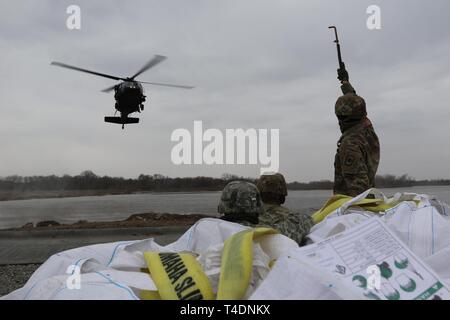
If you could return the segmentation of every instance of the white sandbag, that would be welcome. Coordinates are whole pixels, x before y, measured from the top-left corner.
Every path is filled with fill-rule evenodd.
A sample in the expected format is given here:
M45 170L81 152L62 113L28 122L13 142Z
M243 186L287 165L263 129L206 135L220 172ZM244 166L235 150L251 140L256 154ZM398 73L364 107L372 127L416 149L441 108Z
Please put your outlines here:
M450 247L448 247L424 259L425 262L450 284Z
M106 266L107 267L118 270L131 271L140 271L141 268L145 268L147 267L144 260L143 253L147 251L153 251L157 252L162 251L164 247L161 246L156 243L153 238L143 240L134 242L124 245L119 245L115 247L115 250L111 256L110 260Z
M450 299L450 291L445 285L446 281L411 251L380 218L373 216L361 223L320 242L292 250L286 258L290 259L278 269L280 260L251 298L258 299L270 298L275 299L318 299L323 298L401 300L438 298L443 299ZM374 271L374 267L378 273L378 281ZM381 273L381 266L383 266L383 277ZM291 268L296 262L298 266Z
M259 244L256 242L253 246L253 267L250 282L243 299L247 299L263 281L267 276L267 274L271 271L269 265L271 259L263 250ZM212 287L213 292L217 292L219 281L222 262L223 243L211 247L203 254L199 258L198 260L202 266L205 273L208 277Z
M81 280L79 289L69 289L67 286L67 276L55 276L39 282L33 289L29 291L25 299L60 300L73 300L71 299L82 300L99 299L99 297L104 300L113 300L117 299L126 300L138 300L138 298L131 289L131 288L114 280L106 275L107 270L90 273L81 275Z
M409 247L412 251L422 258L426 258L450 246L450 221L441 215L435 207L431 206L420 206L414 207L405 202L396 207L395 210L386 215L385 220L387 224Z
M216 291L217 291L224 241L236 233L250 228L219 219L207 218L197 222L176 241L166 246L160 246L152 239L119 242L95 245L69 250L53 255L34 273L24 286L1 299L138 299L142 290L155 290L155 285L149 274L142 272L141 268L148 268L142 254L147 251L162 252L193 252ZM449 211L448 206L426 195L406 194L397 194L394 198L388 199L377 190L369 190L340 207L321 222L312 228L309 238L315 243L356 227L380 214L366 211L351 205L372 193L387 203L394 201L401 201L398 205L381 213L382 219L391 231L417 255L422 258L446 281L450 280L450 220L443 214ZM296 242L282 235L265 235L253 243L254 255L250 285L244 298L259 299L356 299L361 297L348 283L344 283L330 271L319 267L295 252L301 251ZM79 268L81 289L72 290L67 280L73 275L73 267ZM274 260L277 260L273 268L268 268ZM437 203L440 210L433 205Z
M408 245L411 250L422 258L425 258L449 246L450 246L450 219L440 213L448 213L448 205L447 205L431 196L422 194L406 193L398 193L393 197L389 199L377 189L370 189L345 204L326 217L323 221L313 227L308 237L314 242L320 241L328 237L348 229L364 221L368 218L376 215L381 216L390 228L396 233L398 237ZM384 199L384 203L391 203L395 201L402 201L392 208L378 214L373 212L356 210L352 205L365 198L371 194L380 199ZM433 205L434 204L439 204L439 210Z
M333 215L328 217L321 222L312 227L307 237L313 242L318 242L323 240L331 236L335 235L353 227L365 221L374 215L370 212L352 212L348 211L348 214L342 215Z
M88 246L65 251L52 256L38 269L23 287L1 298L5 299L137 299L140 290L153 290L155 285L147 273L138 272L142 268L146 268L146 263L143 257L144 251L169 252L177 252L188 251L204 257L202 261L212 262L216 258L216 263L209 263L204 265L204 271L214 278L218 279L220 269L216 268L220 260L224 241L232 235L238 232L249 228L238 224L218 219L207 218L199 221L193 226L175 242L167 246L160 246L151 239L110 243ZM278 257L288 249L298 245L292 240L279 234L271 238L277 246L271 245L267 241L262 243L269 255L262 250L260 244L255 243L254 273L251 280L250 294L254 289L265 277L269 271L268 262ZM66 282L71 273L74 266L78 267L81 275L80 284L83 290L69 289ZM281 249L274 249L279 245ZM137 284L143 281L141 285Z
M286 256L279 259L265 280L250 297L250 300L337 300L348 299L355 300L364 298L355 289L343 283L342 279L333 275L326 270L315 265L311 265L307 260L300 256Z
M176 241L164 247L164 251L172 251L176 252L185 251L192 251L201 254L205 252L210 247L222 243L232 235L237 232L248 229L248 227L238 224L219 219L210 218L206 218L198 221L190 228Z

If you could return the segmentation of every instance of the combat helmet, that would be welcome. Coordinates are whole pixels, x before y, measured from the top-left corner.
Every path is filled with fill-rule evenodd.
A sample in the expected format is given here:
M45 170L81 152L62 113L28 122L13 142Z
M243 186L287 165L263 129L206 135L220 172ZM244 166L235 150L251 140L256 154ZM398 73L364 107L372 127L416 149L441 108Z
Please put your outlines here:
M353 93L347 93L337 99L335 106L335 113L339 121L339 124L342 132L349 128L363 119L367 116L366 108L366 104L363 98Z
M280 173L276 173L274 174L266 174L261 176L257 183L257 186L262 198L263 202L268 203L272 203L274 202L279 204L283 204L288 193L287 188L286 182L284 176Z
M258 216L264 212L261 197L257 188L254 184L243 181L232 181L226 185L222 192L221 198L218 207L218 211L226 220L235 221L244 220L256 224L258 223Z

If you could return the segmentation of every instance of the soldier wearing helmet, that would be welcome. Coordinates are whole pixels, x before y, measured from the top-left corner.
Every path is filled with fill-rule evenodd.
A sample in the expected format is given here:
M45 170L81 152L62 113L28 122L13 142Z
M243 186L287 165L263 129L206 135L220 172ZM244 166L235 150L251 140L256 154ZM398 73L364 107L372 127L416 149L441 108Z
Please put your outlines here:
M264 204L264 213L259 218L259 224L270 226L278 230L283 234L294 240L300 245L302 245L311 228L314 224L312 219L308 214L294 212L283 206L286 197L288 193L285 179L283 175L279 173L271 174L262 175L258 181L257 186Z
M340 129L342 134L337 144L337 150L334 165L335 169L334 186L334 194L339 194L355 196L373 187L375 183L375 177L378 167L380 156L380 148L379 141L371 122L367 117L366 106L364 99L357 95L355 90L348 81L348 73L344 70L338 69L338 78L342 84L341 89L344 95L337 99L335 106L335 113L338 119Z
M284 176L278 172L274 174L270 174L262 175L258 181L257 186L260 193L265 204L269 203L281 205L285 202L285 198L287 195L287 187Z
M235 222L249 226L254 226L259 224L259 217L264 211L262 200L257 188L254 184L243 181L232 181L226 185L222 192L221 198L218 207L218 211L221 215L221 218L225 220Z
M222 194L218 208L218 210L221 215L221 219L242 224L246 226L254 228L259 227L269 227L294 240L300 245L303 241L305 236L313 224L312 220L309 216L303 220L299 219L303 216L293 214L287 209L275 203L264 205L260 194L257 187L253 183L242 181L232 181L222 190ZM285 177L281 176L283 181ZM266 212L265 208L270 211Z

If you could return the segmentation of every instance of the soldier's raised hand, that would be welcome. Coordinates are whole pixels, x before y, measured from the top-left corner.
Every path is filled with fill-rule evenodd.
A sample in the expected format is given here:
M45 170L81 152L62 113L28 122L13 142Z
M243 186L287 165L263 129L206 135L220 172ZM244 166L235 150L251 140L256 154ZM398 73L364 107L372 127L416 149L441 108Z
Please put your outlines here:
M341 82L345 81L349 81L349 75L346 69L345 70L345 65L342 65L341 68L337 69L338 77L337 77Z

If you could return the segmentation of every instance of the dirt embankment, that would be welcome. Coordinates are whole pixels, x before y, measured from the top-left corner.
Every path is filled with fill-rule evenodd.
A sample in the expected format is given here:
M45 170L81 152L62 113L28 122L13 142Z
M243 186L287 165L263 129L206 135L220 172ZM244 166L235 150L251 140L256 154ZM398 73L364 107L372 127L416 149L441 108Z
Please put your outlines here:
M31 223L28 223L19 228L8 229L10 230L34 230L57 229L90 229L113 228L155 227L168 226L182 226L191 225L201 219L215 217L206 215L198 214L183 215L177 214L157 213L149 212L151 213L134 214L124 220L99 222L79 221L72 224L63 224L56 221L42 221L35 224Z

